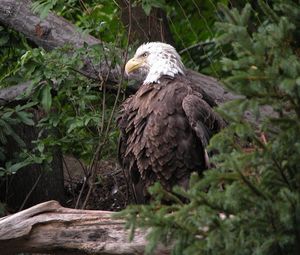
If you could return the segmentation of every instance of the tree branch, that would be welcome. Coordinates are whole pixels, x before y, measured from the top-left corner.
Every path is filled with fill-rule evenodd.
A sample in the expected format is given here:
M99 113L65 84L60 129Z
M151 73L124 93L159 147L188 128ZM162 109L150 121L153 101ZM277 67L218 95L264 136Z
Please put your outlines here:
M0 0L0 22L6 26L10 27L15 30L24 34L26 38L33 42L37 45L47 50L51 50L55 48L63 46L67 43L77 48L82 47L86 43L90 45L99 43L99 40L90 35L84 35L79 31L74 29L74 25L62 18L50 12L45 19L41 20L38 14L34 14L31 9L31 1L27 0L18 1L14 0Z

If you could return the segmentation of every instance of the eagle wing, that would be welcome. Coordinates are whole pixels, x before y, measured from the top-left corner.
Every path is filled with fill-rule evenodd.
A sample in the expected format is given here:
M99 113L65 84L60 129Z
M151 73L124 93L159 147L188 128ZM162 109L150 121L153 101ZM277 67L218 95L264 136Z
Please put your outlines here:
M222 128L225 124L223 120L215 113L203 94L193 89L185 79L179 77L175 80L169 79L161 79L160 84L155 84L143 85L139 90L136 95L126 100L122 105L121 114L117 120L121 133L119 148L119 160L124 170L128 182L132 188L133 194L137 203L143 203L149 200L149 195L146 189L156 181L160 181L164 188L168 189L177 184L187 188L190 173L193 171L201 171L208 167L205 148L211 136Z
M187 95L183 100L182 106L191 127L195 132L198 138L201 140L203 147L207 146L212 135L218 132L227 125L222 118L217 114L213 110L211 106L204 100L202 94L197 93Z
M129 137L128 133L132 133L134 118L136 114L137 108L133 107L134 103L133 102L135 97L131 96L123 103L118 117L117 122L121 132L119 136L118 147L118 159L119 163L124 171L124 176L126 180L129 190L133 197L136 203L142 204L146 202L144 192L145 181L140 178L140 175L136 160L132 159L132 152L129 157L127 150L128 150L128 141Z

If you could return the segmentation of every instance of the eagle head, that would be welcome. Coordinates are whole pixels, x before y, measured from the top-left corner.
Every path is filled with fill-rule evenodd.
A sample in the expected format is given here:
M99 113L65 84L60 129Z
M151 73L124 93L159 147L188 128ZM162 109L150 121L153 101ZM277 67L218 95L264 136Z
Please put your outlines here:
M125 67L125 71L128 76L132 76L140 80L143 80L143 84L155 83L159 83L159 79L164 75L168 76L173 77L177 74L184 75L184 66L179 55L176 51L174 47L168 44L159 42L150 42L141 45L137 50L133 58L128 61Z

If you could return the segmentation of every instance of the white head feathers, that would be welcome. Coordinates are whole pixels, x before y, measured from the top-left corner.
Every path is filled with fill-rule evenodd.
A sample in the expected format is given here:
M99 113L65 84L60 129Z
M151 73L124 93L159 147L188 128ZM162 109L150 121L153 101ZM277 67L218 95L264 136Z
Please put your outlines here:
M175 48L168 44L159 42L151 42L142 45L138 48L133 58L128 61L125 67L126 74L133 74L133 76L138 76L144 80L143 84L155 83L159 83L159 79L164 75L168 76L173 77L177 74L181 74L184 75L184 66L179 55L176 51Z

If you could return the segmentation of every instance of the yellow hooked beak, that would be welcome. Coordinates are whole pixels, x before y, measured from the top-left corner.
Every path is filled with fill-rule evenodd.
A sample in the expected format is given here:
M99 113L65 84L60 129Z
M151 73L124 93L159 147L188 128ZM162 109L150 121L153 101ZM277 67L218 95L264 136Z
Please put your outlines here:
M134 58L130 59L126 64L125 67L125 71L127 75L137 69L143 64L144 60L145 59L141 59Z

